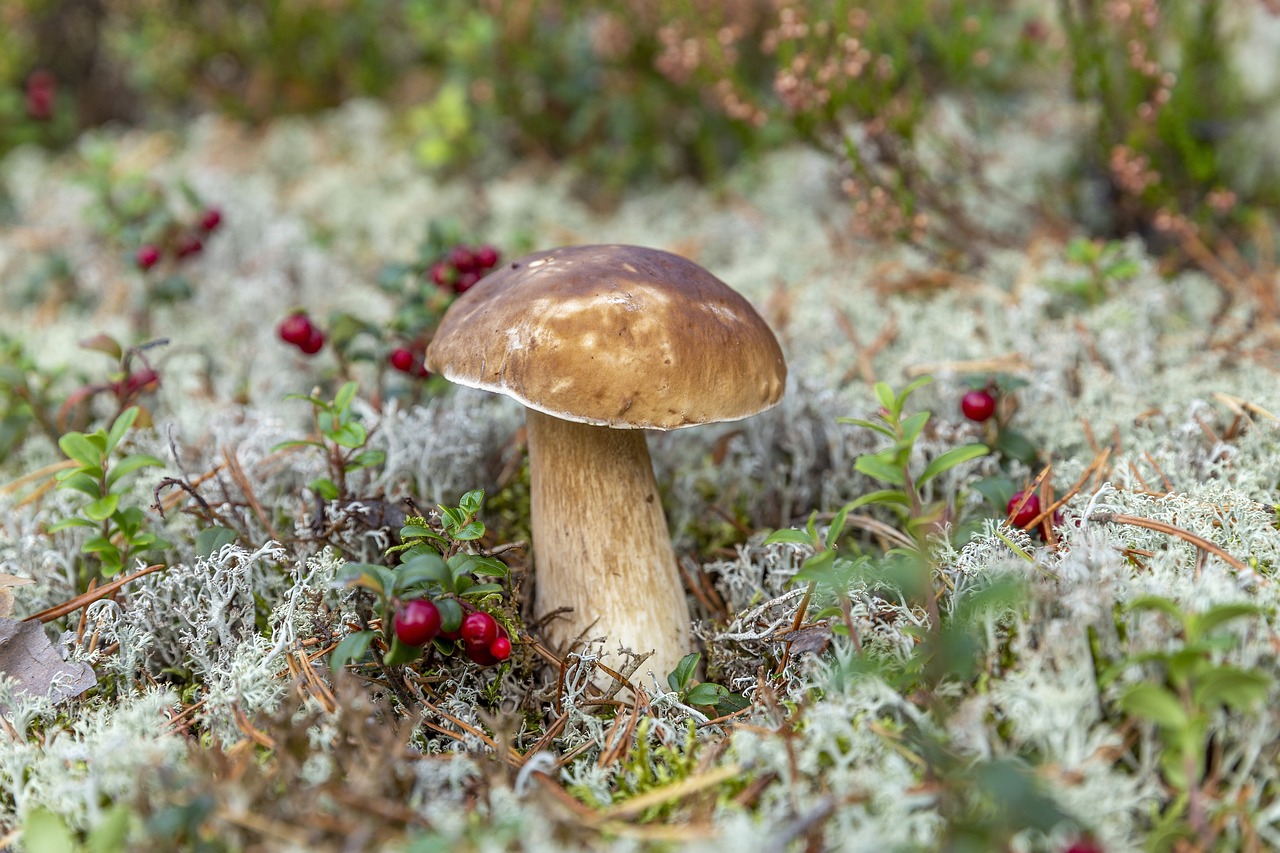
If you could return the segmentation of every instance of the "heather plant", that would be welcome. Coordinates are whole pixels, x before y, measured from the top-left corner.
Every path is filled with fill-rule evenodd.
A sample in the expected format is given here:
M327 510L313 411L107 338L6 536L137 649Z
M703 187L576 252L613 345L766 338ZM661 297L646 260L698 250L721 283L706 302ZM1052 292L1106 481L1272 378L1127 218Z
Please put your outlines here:
M1268 106L1245 93L1238 68L1232 63L1232 43L1240 36L1240 22L1229 20L1235 12L1263 11L1250 3L1174 1L1170 2L1096 3L1083 0L1058 0L1058 12L1067 40L1073 97L1098 107L1097 123L1082 157L1083 168L1106 177L1114 205L1097 227L1106 232L1151 234L1153 227L1176 239L1176 226L1184 222L1207 231L1211 243L1221 234L1239 234L1256 212L1273 205L1280 192L1280 177L1272 164L1260 163L1244 153L1243 137L1256 129L1252 118Z

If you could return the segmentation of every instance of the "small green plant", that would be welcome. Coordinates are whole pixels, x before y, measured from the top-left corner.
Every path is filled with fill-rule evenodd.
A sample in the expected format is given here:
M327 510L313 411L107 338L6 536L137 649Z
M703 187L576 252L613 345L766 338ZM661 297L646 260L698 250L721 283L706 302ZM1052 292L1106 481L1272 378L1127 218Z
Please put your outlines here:
M99 574L108 577L118 574L130 558L142 553L166 548L169 544L147 529L145 513L140 507L126 505L127 491L123 481L129 474L146 467L161 467L165 464L155 457L145 454L130 454L115 461L113 457L121 441L138 418L139 408L131 407L117 415L109 430L100 429L92 433L68 432L59 439L59 445L66 456L76 464L56 475L60 488L82 492L91 500L81 508L80 515L61 520L50 526L49 533L74 527L94 528L97 533L82 545L81 551L94 559Z
M476 605L503 592L501 584L477 581L476 574L499 579L507 576L507 567L497 558L463 551L464 544L479 540L487 530L477 516L483 504L484 491L475 489L463 495L456 507L439 506L440 526L434 526L424 517L409 517L400 532L402 543L388 552L400 554L401 563L395 568L366 563L348 563L340 576L348 585L366 589L378 596L376 610L381 619L381 631L366 629L350 634L339 643L331 656L331 666L336 670L364 656L374 645L381 666L401 665L419 657L427 645L447 656L460 649L474 662L486 666L506 659L511 651L508 630Z
M1125 253L1124 244L1118 241L1104 241L1081 237L1073 240L1066 247L1066 259L1081 269L1083 275L1067 280L1055 282L1057 289L1076 297L1091 306L1101 304L1118 284L1136 275L1140 269L1139 263Z
M1176 795L1155 824L1150 840L1153 849L1175 849L1180 840L1198 843L1197 849L1214 849L1223 827L1210 811L1216 805L1224 805L1215 794L1220 789L1213 776L1216 770L1207 773L1206 760L1214 730L1223 713L1247 713L1266 701L1273 680L1263 672L1225 664L1220 657L1238 644L1237 637L1219 630L1229 623L1262 615L1264 611L1255 605L1239 602L1215 605L1200 612L1188 612L1168 597L1144 596L1127 603L1127 611L1160 613L1176 627L1178 642L1165 649L1131 655L1102 671L1097 682L1103 689L1137 666L1151 676L1126 687L1114 702L1120 712L1154 725L1161 747L1160 760L1163 776Z
M380 450L365 449L370 434L351 407L358 389L357 382L347 382L341 386L331 402L316 395L289 395L288 399L302 399L312 404L315 434L312 438L282 442L272 449L279 450L296 447L315 447L323 451L329 470L328 476L315 479L308 485L315 494L325 500L336 500L349 497L347 474L382 464L386 455Z
M926 484L945 472L990 452L985 445L975 443L949 449L926 463L917 475L911 470L914 446L932 414L926 411L906 415L905 408L909 395L933 379L923 376L896 393L885 383L877 383L874 389L880 407L878 420L840 417L839 422L870 429L890 439L890 445L879 451L857 457L854 468L886 486L853 500L837 511L824 536L819 533L816 513L811 516L805 530L777 530L765 542L788 542L807 545L814 551L791 582L809 584L810 593L833 595L836 604L818 612L820 619L839 615L844 623L832 629L847 634L860 652L862 648L852 617L849 589L859 579L876 588L885 588L924 609L928 616L928 632L920 649L921 663L955 657L949 645L953 626L945 625L938 603L939 593L935 588L936 563L930 538L941 532L952 513L945 500L926 500ZM882 558L874 560L866 556L850 558L838 554L837 546L851 512L872 505L885 506L896 516L906 535L901 546L889 550Z
M699 682L694 678L702 655L695 652L684 656L673 671L667 675L667 683L684 704L711 708L720 716L731 714L744 708L749 704L742 695L730 692L724 685L707 682Z

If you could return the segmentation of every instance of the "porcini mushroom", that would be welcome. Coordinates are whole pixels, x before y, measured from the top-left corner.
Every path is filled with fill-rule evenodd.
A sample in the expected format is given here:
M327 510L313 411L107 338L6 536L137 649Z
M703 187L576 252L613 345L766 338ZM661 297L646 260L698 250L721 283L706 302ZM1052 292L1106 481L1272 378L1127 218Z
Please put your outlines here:
M550 640L563 646L580 635L603 636L635 652L654 651L645 668L663 677L690 651L690 617L643 430L670 430L704 423L742 419L774 406L783 394L786 372L782 351L770 329L747 301L701 266L669 252L626 245L585 245L541 251L504 265L460 296L445 315L427 352L427 367L455 383L508 395L526 405L537 617L568 607L568 615L548 622Z

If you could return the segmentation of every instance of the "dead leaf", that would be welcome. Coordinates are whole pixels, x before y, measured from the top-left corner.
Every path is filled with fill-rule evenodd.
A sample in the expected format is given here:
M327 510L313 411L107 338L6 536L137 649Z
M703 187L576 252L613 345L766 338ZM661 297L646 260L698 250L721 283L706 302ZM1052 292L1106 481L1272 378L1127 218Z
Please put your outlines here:
M56 702L71 698L96 685L96 677L92 668L88 664L64 662L39 623L0 618L0 672L15 680L20 692L31 695L46 695ZM8 713L8 708L0 703L0 713Z
M0 617L8 617L12 615L14 602L14 596L11 590L12 587L34 583L32 579L0 573Z

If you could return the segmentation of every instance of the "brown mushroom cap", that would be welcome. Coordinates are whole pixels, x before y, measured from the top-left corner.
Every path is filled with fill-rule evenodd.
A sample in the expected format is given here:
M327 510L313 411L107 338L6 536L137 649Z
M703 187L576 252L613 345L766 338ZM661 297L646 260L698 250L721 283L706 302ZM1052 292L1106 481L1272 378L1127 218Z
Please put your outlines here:
M672 429L708 422L738 420L774 406L784 391L786 368L780 347L768 326L745 299L698 264L665 251L626 245L590 245L559 248L527 255L488 275L456 300L441 323L427 352L427 367L455 383L504 394L556 418L618 428Z

